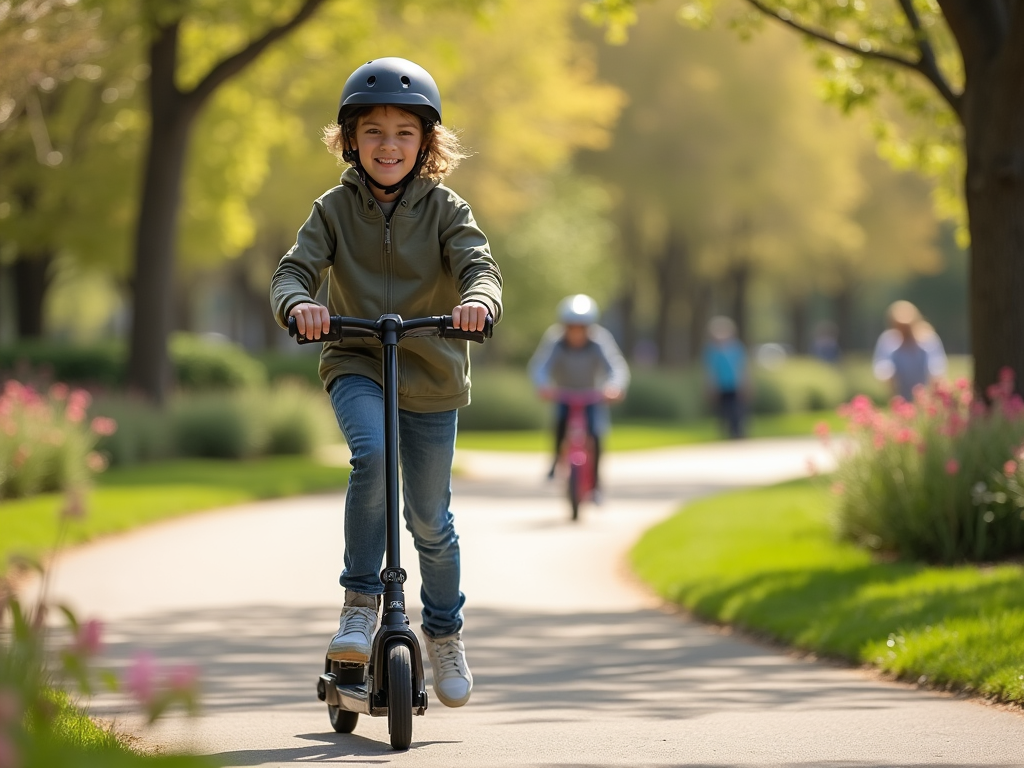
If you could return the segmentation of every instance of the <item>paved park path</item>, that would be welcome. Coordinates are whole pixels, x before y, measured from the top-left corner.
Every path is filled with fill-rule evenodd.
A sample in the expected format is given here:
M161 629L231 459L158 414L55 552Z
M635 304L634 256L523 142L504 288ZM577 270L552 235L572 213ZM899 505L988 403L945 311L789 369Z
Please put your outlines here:
M703 625L665 609L630 577L624 555L642 531L687 500L741 485L761 484L805 474L809 456L823 466L829 460L811 440L773 440L610 455L606 462L607 503L571 525L559 487L543 481L545 458L533 455L460 453L455 508L463 547L467 626L465 635L477 686L468 707L449 711L432 698L427 716L415 719L412 749L400 754L389 749L385 718L361 717L355 735L335 735L313 690L327 641L337 625L342 496L335 494L253 504L161 524L72 551L57 566L55 596L68 599L83 616L100 615L108 624L107 662L116 666L144 647L169 660L197 663L204 670L204 714L198 719L174 717L143 733L144 742L213 755L226 766L376 765L486 768L490 766L732 766L865 768L903 766L1024 766L1024 715L882 681L866 672L806 661ZM117 716L119 703L101 699L98 712ZM418 583L411 578L410 596L418 595Z

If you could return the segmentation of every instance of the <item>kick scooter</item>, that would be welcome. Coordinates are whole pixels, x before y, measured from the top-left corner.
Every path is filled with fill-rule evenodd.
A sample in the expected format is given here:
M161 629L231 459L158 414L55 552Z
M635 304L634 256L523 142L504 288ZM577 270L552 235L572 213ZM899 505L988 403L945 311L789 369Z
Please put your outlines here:
M404 320L397 314L385 314L375 321L331 315L330 332L315 340L299 336L294 317L289 319L289 332L300 344L339 340L343 338L370 337L378 339L383 346L383 372L385 457L386 562L380 576L384 587L381 624L374 637L369 662L365 665L326 659L324 671L317 681L317 698L327 703L331 725L338 733L352 733L360 713L372 716L387 716L391 746L398 751L408 749L412 740L412 717L426 713L427 701L419 640L409 625L403 586L408 576L400 564L397 348L403 338L431 336L482 342L492 334L492 319L488 316L484 331L474 332L453 329L451 315Z

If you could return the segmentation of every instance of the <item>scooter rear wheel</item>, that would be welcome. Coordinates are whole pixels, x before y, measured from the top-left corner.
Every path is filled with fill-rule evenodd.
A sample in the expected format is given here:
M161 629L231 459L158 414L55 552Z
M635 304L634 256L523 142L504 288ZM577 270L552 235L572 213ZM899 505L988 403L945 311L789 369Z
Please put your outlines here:
M397 642L388 650L388 721L391 746L397 750L407 750L412 742L412 666L409 648L403 644Z
M339 733L352 733L356 727L359 715L357 712L352 712L332 705L328 705L328 712L330 721L334 730Z

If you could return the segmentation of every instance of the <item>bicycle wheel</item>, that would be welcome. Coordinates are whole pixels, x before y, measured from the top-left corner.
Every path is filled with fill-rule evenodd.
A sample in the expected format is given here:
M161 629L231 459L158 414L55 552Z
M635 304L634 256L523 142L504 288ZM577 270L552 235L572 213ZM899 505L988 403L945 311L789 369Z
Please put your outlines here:
M568 491L571 508L571 519L574 521L578 520L579 509L582 498L582 475L581 468L576 465L571 465L568 486Z
M412 667L409 647L397 642L389 648L388 655L388 721L391 746L397 750L405 750L409 748L412 738Z
M328 712L330 721L334 730L339 733L352 733L357 725L359 713L348 711L336 706L328 705Z

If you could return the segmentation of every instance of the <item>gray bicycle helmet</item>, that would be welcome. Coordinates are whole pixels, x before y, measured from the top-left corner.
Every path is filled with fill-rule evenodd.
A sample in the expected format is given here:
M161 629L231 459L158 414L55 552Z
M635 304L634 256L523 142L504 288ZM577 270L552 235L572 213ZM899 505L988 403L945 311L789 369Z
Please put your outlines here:
M597 304L590 296L583 294L576 294L564 298L560 303L558 309L559 322L565 325L590 325L597 322L600 312Z
M441 99L437 85L429 73L417 64L399 57L386 57L366 62L351 74L345 84L340 102L337 123L342 125L347 114L357 107L381 105L396 105L416 114L429 123L441 123Z

